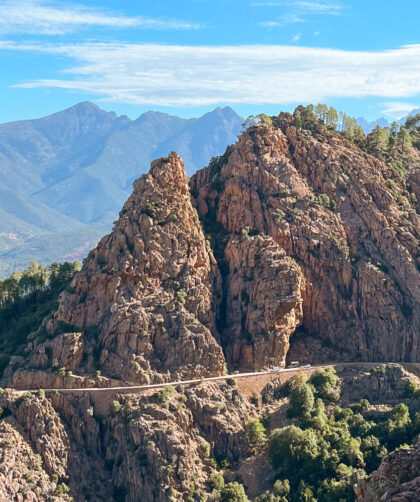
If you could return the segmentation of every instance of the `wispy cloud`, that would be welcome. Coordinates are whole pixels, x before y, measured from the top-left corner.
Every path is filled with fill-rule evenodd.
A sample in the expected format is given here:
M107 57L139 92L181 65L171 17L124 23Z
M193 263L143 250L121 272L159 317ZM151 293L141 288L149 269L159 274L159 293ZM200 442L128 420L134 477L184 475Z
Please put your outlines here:
M336 15L340 14L344 7L341 4L328 1L315 2L309 1L280 1L265 1L253 2L252 6L259 7L292 7L297 10L304 12L313 12L325 14L329 14Z
M79 4L68 4L52 3L39 0L25 0L18 2L14 0L6 0L0 4L0 34L15 34L60 35L71 33L87 28L98 27L104 27L117 29L133 28L154 29L158 30L167 29L194 29L199 28L199 24L176 20L169 20L137 16L131 17L102 9L89 8Z
M290 24L301 23L306 22L304 18L296 14L290 13L288 13L284 15L279 17L274 20L262 22L261 21L260 26L271 28L274 27L279 27L284 26Z
M306 22L311 15L341 15L343 10L343 5L339 3L327 0L323 1L288 1L284 0L272 1L262 1L264 0L252 3L252 6L257 7L283 7L286 12L279 16L274 20L259 22L260 26L271 28L284 26L288 24Z
M387 102L383 104L385 107L382 111L382 113L389 116L394 118L399 119L403 117L419 106L411 103L403 102Z
M209 105L225 103L267 104L282 104L302 102L317 102L334 98L378 96L393 101L406 99L420 94L420 44L384 51L350 51L294 46L185 46L144 44L109 43L59 44L14 43L5 41L0 43L0 50L25 51L64 56L74 63L53 80L36 80L15 85L26 88L60 88L98 96L104 100L125 103L170 106Z

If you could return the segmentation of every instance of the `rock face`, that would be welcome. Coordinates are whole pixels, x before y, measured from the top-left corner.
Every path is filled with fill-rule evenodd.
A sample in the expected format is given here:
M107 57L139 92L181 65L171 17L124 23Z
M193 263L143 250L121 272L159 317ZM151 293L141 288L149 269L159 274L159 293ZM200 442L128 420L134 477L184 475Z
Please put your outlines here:
M51 382L51 369L62 369L90 378L99 370L105 377L132 382L146 383L223 374L225 367L251 370L284 365L288 351L299 361L318 362L325 359L379 361L415 361L420 359L420 220L404 180L391 166L367 154L323 126L312 132L292 126L293 116L281 113L271 124L256 124L243 133L237 143L188 180L181 158L173 153L152 163L150 173L139 178L110 235L104 237L86 259L82 271L75 276L70 289L62 294L57 312L47 320L28 346L22 372L20 359L5 374L15 382ZM88 380L76 381L76 386L89 386ZM411 167L406 179L415 179ZM23 374L31 369L30 378Z
M64 427L58 415L51 404L47 399L30 396L19 397L10 392L0 394L0 407L10 413L15 410L9 418L0 420L0 500L7 500L37 502L69 501L71 500L64 490L57 487L66 477L69 447L69 440Z
M208 250L196 210L192 207L187 177L181 160L175 153L153 163L150 172L135 182L133 193L124 206L112 233L103 239L87 258L81 273L77 274L72 284L73 291L63 293L58 311L45 327L52 335L64 327L73 326L84 333L88 365L96 357L102 371L109 376L129 381L145 382L221 374L224 368L224 358L215 325L215 315L220 278L214 257ZM76 364L75 356L64 355L65 348L54 346L52 352L68 370Z
M284 364L289 345L289 338L302 321L302 293L305 286L304 279L299 267L272 238L259 236L241 238L231 237L225 251L226 260L229 266L229 274L227 278L225 334L224 342L229 361L242 369L261 368Z
M154 396L139 398L135 396L128 396L122 399L122 410L104 423L107 462L112 466L112 481L117 493L124 494L127 502L140 500L160 502L184 500L188 495L196 493L197 501L206 490L206 481L211 473L215 472L210 462L210 457L235 461L247 454L247 449L243 426L252 409L236 388L226 384L218 385L212 384L188 389L185 393L181 391L168 393L164 390Z
M193 176L191 184L197 207L207 232L212 233L214 241L224 242L242 232L263 234L272 238L300 267L307 284L303 292L303 308L302 331L321 337L325 343L333 345L340 359L389 360L418 360L420 356L419 338L420 326L419 217L408 201L409 195L402 178L392 167L363 152L336 133L322 129L314 134L292 126L292 116L282 113L271 125L261 124L251 127L227 153ZM223 249L219 249L218 260L226 259ZM252 316L250 305L246 316ZM227 304L226 310L237 307Z
M358 502L412 502L420 499L420 443L415 446L410 448L402 448L392 453L382 460L381 464L378 470L373 473L369 481L361 480L354 487Z

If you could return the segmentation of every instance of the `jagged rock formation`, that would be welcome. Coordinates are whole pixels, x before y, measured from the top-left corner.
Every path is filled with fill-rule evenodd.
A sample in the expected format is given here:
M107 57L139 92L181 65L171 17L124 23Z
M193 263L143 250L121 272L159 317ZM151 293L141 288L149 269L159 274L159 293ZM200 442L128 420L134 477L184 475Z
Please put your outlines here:
M197 207L206 229L214 234L212 239L221 241L244 230L270 236L286 253L297 261L307 282L303 297L303 330L319 336L326 342L335 345L336 357L369 360L418 360L420 356L418 337L420 326L420 244L420 218L408 201L409 194L401 177L392 167L363 152L336 133L323 129L314 133L293 127L291 114L282 114L273 121L274 125L259 124L250 128L226 154L192 177L191 184Z
M233 384L201 384L185 389L164 388L152 395L133 395L115 396L119 401L119 407L99 419L94 412L94 406L88 395L51 394L49 400L41 395L19 395L8 390L0 395L0 406L7 412L0 422L0 500L7 496L16 501L51 502L68 502L70 494L75 501L112 502L122 500L134 502L140 500L160 502L183 500L189 493L203 494L208 491L207 480L211 473L217 472L214 458L237 462L248 453L243 428L249 417L255 415L255 411Z
M0 395L0 408L14 414L0 422L0 495L7 500L37 502L70 501L69 496L59 488L59 482L66 479L69 448L69 439L57 413L48 399L29 396L20 397L9 391Z
M58 311L45 327L51 333L55 333L63 326L74 326L85 333L88 355L92 360L95 350L101 368L107 375L129 381L147 382L154 378L169 379L220 374L224 367L224 359L215 328L215 307L219 301L216 295L219 288L219 273L212 253L207 250L204 235L196 212L191 203L187 177L181 160L175 153L153 163L150 172L135 182L133 193L124 206L112 233L103 239L87 258L81 273L77 274L72 284L73 291L63 293Z
M354 487L358 502L413 502L420 499L420 443L415 446L410 448L402 448L392 453L382 460L381 464L378 470L373 473L369 481L361 480Z
M414 361L420 359L420 244L420 218L409 202L414 203L400 175L389 165L365 153L336 133L320 126L314 133L292 126L292 115L282 114L270 124L256 124L243 133L238 142L189 181L180 158L175 153L153 163L149 174L139 178L113 229L87 257L82 271L75 276L70 290L62 294L58 310L28 346L23 372L15 370L23 362L17 358L7 374L17 382L34 381L35 373L28 377L23 373L29 369L38 371L35 381L51 381L51 368L60 368L90 377L98 369L107 377L132 382L147 382L221 374L226 361L231 368L254 369L284 364L291 340L293 357L300 360L326 360L328 351L337 360ZM88 380L76 381L77 386L89 385Z
M224 332L227 334L224 341L228 358L234 365L243 369L261 368L284 364L289 345L289 338L302 320L302 292L305 286L303 277L299 267L274 240L268 237L255 236L242 238L232 237L226 247L225 254L229 269L229 274L226 280L227 286L225 302L227 306Z

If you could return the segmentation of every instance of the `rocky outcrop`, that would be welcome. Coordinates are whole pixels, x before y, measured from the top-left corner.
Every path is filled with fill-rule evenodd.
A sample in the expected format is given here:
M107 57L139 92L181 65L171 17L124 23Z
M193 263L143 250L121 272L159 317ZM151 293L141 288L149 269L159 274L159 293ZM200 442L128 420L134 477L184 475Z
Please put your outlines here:
M144 175L134 183L133 193L124 206L111 234L105 237L89 255L81 272L75 276L70 290L62 294L57 312L44 323L44 330L55 339L38 346L34 341L29 368L45 368L49 365L87 373L99 368L109 377L135 382L161 381L221 374L224 370L224 358L215 324L215 313L217 309L220 277L214 257L208 249L196 210L192 207L187 176L181 159L174 153L167 158L153 162L149 175Z
M386 365L374 366L370 368L344 367L338 369L337 373L341 379L341 398L343 403L346 404L357 401L361 399L367 399L371 404L382 403L389 403L394 404L408 399L408 395L407 390L410 383L414 382L418 384L419 380L415 375L404 369L401 365L395 364L390 364ZM409 407L413 410L419 407L419 403L412 403Z
M289 338L302 320L302 294L305 287L304 279L299 267L272 238L260 236L250 237L246 235L242 237L232 237L227 244L225 254L229 269L229 274L226 280L227 286L225 303L228 307L226 311L224 344L228 359L236 368L250 369L284 365L285 359L289 346Z
M125 396L120 398L122 408L104 423L107 465L112 466L111 472L115 493L127 502L134 502L140 499L150 501L160 502L184 500L189 495L199 500L208 489L207 478L216 471L214 458L236 461L247 453L247 448L243 428L248 416L252 414L252 408L243 398L236 388L227 384L202 384L179 393L170 387L161 390L151 397Z
M69 448L69 439L58 415L48 400L43 397L36 397L29 394L20 396L7 390L0 395L0 407L4 417L0 422L0 496L7 500L37 502L70 501L67 485L63 484L67 477L67 468Z
M415 446L410 448L402 448L395 451L382 460L380 467L372 475L369 481L361 480L354 487L358 502L412 502L420 499L420 443Z
M321 127L313 133L293 126L291 115L281 114L271 125L259 124L250 128L226 154L192 177L191 184L197 207L207 232L213 233L213 241L226 242L230 236L244 232L270 236L288 255L296 260L307 283L303 295L302 331L318 336L327 344L332 344L339 359L390 360L418 360L420 356L418 333L420 329L419 217L409 202L410 195L400 175L389 165L361 151L338 134ZM220 251L220 259L226 259L223 247ZM226 319L231 305L226 303ZM247 314L251 315L252 304Z

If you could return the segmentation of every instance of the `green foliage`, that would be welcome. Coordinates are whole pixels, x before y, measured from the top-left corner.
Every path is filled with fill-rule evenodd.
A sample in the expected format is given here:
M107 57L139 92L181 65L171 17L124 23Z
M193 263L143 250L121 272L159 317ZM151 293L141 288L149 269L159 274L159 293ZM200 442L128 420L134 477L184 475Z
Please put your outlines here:
M340 396L340 380L332 369L317 371L307 383L303 374L299 374L283 386L283 391L289 396L292 424L272 431L268 443L268 455L279 479L287 479L290 484L290 491L285 495L276 494L274 488L266 492L258 498L256 502L299 502L303 501L350 502L354 500L353 484L377 468L381 460L390 451L414 440L420 431L420 412L410 415L410 411L406 404L400 403L385 415L381 415L374 420L371 418L369 402L364 398L344 409L337 405L331 407L330 403L338 400ZM387 371L385 367L374 368L373 374L381 375ZM409 395L417 391L416 386L409 386Z
M267 439L265 432L265 428L258 418L255 418L248 421L245 426L245 433L248 444L250 448L254 450L258 450L262 448L265 444Z
M227 386L228 385L232 387L236 387L237 385L236 379L234 378L230 378L226 379Z
M218 473L219 474L212 474L209 478L208 482L210 489L215 490L220 493L222 490L225 484L225 482L222 474Z
M56 492L57 495L63 495L69 493L70 491L69 487L64 483L61 483L57 485Z
M282 210L278 208L273 212L273 216L276 222L279 223L284 219L285 215L285 214Z
M153 395L157 402L162 405L166 403L174 393L175 391L174 387L170 385L167 385L161 389Z
M58 264L54 262L48 269L32 261L24 272L15 272L8 278L0 281L0 376L12 355L23 355L23 351L27 343L27 338L30 333L37 330L45 317L56 310L58 306L58 296L69 284L76 271L80 269L80 262Z
M334 402L338 400L340 396L339 379L337 376L334 368L327 368L317 372L311 377L310 382L315 389L315 395L321 399L329 401Z
M114 416L120 412L122 408L122 404L119 401L115 400L111 403L110 408L110 413Z
M225 484L221 491L220 502L248 502L248 499L245 493L244 487L240 483L236 482Z
M273 125L272 124L272 118L267 115L262 113L262 114L248 116L242 124L242 131L244 131L257 124L265 124L269 126Z
M176 298L179 303L183 305L186 303L187 295L187 294L184 290L180 290L176 292Z
M242 239L247 239L249 237L249 233L251 229L252 228L248 226L243 228L242 227L241 234Z
M66 376L66 369L64 367L60 367L62 368L57 369L55 373L59 376L62 377Z
M272 491L267 491L259 497L255 498L255 502L288 502L288 496L290 492L290 482L286 479L284 480L276 480L272 489Z
M204 442L201 442L199 446L200 455L204 458L209 458L210 456L210 446L208 443Z
M288 417L302 417L306 413L310 412L314 406L315 400L312 386L309 384L303 382L299 382L291 388L289 395L290 401L290 405L288 411Z
M157 215L157 210L158 208L156 203L149 203L147 204L146 204L145 208L143 208L141 212L153 219L156 219Z
M314 201L315 203L320 205L329 210L334 211L337 207L337 206L336 202L328 197L328 195L324 194L320 194Z

